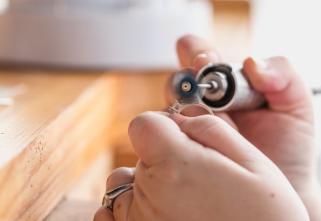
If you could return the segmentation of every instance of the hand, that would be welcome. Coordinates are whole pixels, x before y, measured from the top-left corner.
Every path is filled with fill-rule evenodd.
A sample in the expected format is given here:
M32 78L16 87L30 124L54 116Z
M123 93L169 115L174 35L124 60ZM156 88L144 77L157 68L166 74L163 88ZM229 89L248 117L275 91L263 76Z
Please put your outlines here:
M208 221L212 220L231 221L244 221L255 220L266 221L282 221L286 220L297 221L308 221L309 217L305 208L298 196L279 169L255 147L224 121L217 117L207 115L195 117L184 117L180 115L173 115L169 117L158 113L144 113L136 118L130 125L129 134L134 148L140 159L135 171L128 169L117 169L107 181L108 189L127 183L134 182L134 189L119 196L114 203L114 218L108 210L102 209L96 214L95 221L149 221L153 220L172 221L182 221L197 220Z
M244 112L235 112L227 114L221 114L219 115L239 131L242 135L267 156L281 169L303 200L310 213L311 220L321 220L321 211L320 213L321 199L320 188L317 176L317 160L318 152L314 140L314 125L313 111L311 99L311 93L286 59L282 57L275 57L259 62L249 58L244 61L244 73L257 91L263 93L270 107L265 109ZM187 36L180 39L177 44L178 56L183 67L193 67L198 70L210 62L223 62L221 56L207 43L203 40L193 36Z

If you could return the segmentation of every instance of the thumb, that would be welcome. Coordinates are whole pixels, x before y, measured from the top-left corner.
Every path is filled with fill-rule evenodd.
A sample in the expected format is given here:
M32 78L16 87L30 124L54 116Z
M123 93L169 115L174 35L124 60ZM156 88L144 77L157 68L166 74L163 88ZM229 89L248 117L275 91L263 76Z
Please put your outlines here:
M201 144L206 147L211 148L219 152L223 155L227 157L241 166L251 171L256 170L257 167L252 167L257 163L268 161L268 159L255 147L226 122L220 118L216 116L209 115L205 115L194 117L188 117L176 114L171 115L171 117L179 126L182 131L186 134L193 140Z
M133 120L130 125L128 133L133 146L135 151L141 160L147 167L155 165L160 163L175 156L179 156L184 151L184 147L186 144L186 142L190 142L185 134L181 132L179 128L176 123L164 114L153 112L147 112L140 115Z
M294 70L286 58L282 57L275 57L262 61L257 61L251 58L246 59L244 63L244 73L249 79L254 88L264 94L271 109L277 111L294 113L302 119L311 120L311 116L313 116L312 111L311 92L300 77ZM302 111L297 111L300 110L307 110L310 112Z

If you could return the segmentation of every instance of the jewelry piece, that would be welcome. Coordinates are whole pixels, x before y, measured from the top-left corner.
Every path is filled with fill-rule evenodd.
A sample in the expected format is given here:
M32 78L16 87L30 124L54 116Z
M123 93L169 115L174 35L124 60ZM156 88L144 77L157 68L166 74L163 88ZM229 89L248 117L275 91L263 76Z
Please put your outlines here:
M181 109L181 105L182 106L178 101L175 101L173 105L169 106L168 111L170 114L174 114L175 113L179 114Z
M125 184L115 188L111 190L107 190L107 191L104 196L102 202L102 206L106 209L110 209L113 213L113 207L114 201L115 201L117 197L126 192L133 189L133 183L128 183L130 184Z
M168 108L168 112L172 114L175 113L180 114L185 110L192 107L197 107L201 108L207 112L208 114L213 115L214 115L213 111L206 105L201 104L199 103L183 104L178 101L175 102L175 103Z

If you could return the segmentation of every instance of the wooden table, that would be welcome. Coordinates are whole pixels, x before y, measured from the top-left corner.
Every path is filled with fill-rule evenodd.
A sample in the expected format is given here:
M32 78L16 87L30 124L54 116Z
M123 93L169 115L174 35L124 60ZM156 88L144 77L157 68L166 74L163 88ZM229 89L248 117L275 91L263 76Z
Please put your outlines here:
M112 111L115 104L116 80L112 75L87 74L26 72L12 72L8 71L0 73L1 85L5 85L9 88L20 88L20 92L14 97L15 104L7 107L2 107L0 114L0 198L1 205L0 210L0 220L39 220L43 219L84 172L98 155L103 152L109 144L108 132L114 112Z
M164 97L166 80L173 71L168 71L125 73L116 72L96 73L77 73L57 71L51 71L1 70L0 75L0 93L6 93L13 97L14 103L8 106L0 106L0 221L29 220L34 221L43 220L64 197L66 198L46 220L81 220L79 208L96 208L88 206L87 201L94 198L98 201L104 188L104 181L113 162L115 166L127 165L134 165L137 159L130 146L127 136L127 125L133 117L141 112L148 110L163 110L167 105ZM248 3L229 3L217 2L216 7L216 37L217 47L228 60L238 60L248 54L248 45L249 13ZM97 190L92 189L95 184L99 183ZM68 211L75 216L63 215Z

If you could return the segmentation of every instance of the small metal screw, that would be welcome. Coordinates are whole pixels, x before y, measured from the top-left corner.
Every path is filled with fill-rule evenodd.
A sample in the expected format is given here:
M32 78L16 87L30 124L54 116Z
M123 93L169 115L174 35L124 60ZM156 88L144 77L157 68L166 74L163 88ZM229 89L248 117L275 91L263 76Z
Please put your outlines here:
M190 92L192 88L192 84L189 82L183 82L181 86L181 89L185 92Z

